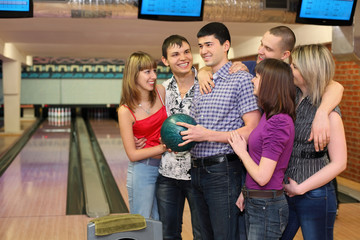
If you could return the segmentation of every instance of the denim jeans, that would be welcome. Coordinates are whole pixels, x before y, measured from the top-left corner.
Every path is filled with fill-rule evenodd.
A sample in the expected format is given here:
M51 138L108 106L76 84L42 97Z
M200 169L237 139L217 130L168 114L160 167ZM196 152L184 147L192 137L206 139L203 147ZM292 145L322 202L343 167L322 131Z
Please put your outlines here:
M194 206L193 189L191 185L191 180L179 180L171 178L165 177L160 174L157 181L157 188L156 192L159 211L160 220L163 225L163 240L176 240L181 239L183 212L185 201L186 198L188 201L191 213L191 219L193 231L193 239L197 240L201 239L200 234L200 229L199 224L197 218L196 207Z
M285 230L282 237L283 240L293 239L300 226L305 240L315 239L318 240L333 240L333 232L336 215L337 206L336 205L336 193L332 181L330 183L301 195L287 198L289 206L289 218L288 225Z
M264 239L271 240L280 239L284 230L287 224L288 220L289 211L287 201L284 195L271 199L246 198L245 207L245 213L247 234L247 239L253 240L257 240Z
M127 186L129 202L130 209L130 213L135 214L139 214L146 218L151 218L155 220L159 220L158 208L155 194L156 182L158 175L159 175L157 166L148 165L146 161L144 162L128 162L127 179Z
M199 216L199 220L201 231L201 237L205 240L227 240L240 239L240 233L244 234L242 239L246 239L245 230L245 218L236 205L236 201L241 191L242 180L242 176L244 173L244 168L240 160L238 161L225 161L221 163L209 166L199 167L192 167L191 172L192 183L194 188L194 197Z

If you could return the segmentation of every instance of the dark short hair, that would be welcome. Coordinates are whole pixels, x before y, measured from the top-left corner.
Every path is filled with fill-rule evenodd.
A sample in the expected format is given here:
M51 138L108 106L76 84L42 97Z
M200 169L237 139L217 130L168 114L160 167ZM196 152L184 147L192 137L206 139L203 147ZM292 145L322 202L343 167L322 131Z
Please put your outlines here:
M227 39L231 45L231 39L230 34L228 29L223 23L217 22L212 22L208 24L207 24L200 29L197 35L197 38L213 35L214 35L215 38L219 40L219 41L222 46Z
M296 37L294 33L289 27L285 26L276 26L278 27L271 28L269 31L269 33L275 36L283 38L281 42L282 44L281 48L285 51L292 51L295 45L296 41Z
M166 60L167 58L167 51L169 47L176 45L180 47L182 46L183 42L186 42L190 47L190 44L186 38L182 36L178 35L172 35L168 37L164 40L164 41L162 45L162 55Z
M274 115L281 113L285 113L292 117L293 120L295 120L295 103L296 89L294 83L293 74L290 65L280 60L276 59L269 58L265 59L256 65L255 72L260 75L261 80L259 89L258 94L258 100L259 106L263 109L266 114L267 119L271 118Z

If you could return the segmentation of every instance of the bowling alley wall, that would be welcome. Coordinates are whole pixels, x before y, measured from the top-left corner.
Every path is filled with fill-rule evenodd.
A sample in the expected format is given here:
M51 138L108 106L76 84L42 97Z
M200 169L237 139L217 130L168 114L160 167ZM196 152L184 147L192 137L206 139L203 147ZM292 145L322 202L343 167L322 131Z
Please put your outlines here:
M335 59L335 64L336 66L334 80L342 84L344 88L343 98L340 105L345 131L347 143L348 157L347 168L341 175L341 176L360 183L360 63L359 59L354 57L354 60L349 60L347 61ZM327 44L327 46L331 51L331 44Z
M346 178L353 180L360 183L360 63L352 61L335 61L336 65L335 80L342 84L344 88L344 94L340 106L345 129L346 138L347 142L348 156L348 160L347 169L340 175Z
M79 104L83 105L102 104L118 104L120 100L122 79L125 61L121 59L105 59L93 58L89 59L69 58L33 57L33 66L24 67L22 71L21 94L21 104L39 104L74 105ZM159 82L163 81L171 76L170 70L159 62L159 65L157 70ZM1 86L1 96L0 100L2 104L2 83Z

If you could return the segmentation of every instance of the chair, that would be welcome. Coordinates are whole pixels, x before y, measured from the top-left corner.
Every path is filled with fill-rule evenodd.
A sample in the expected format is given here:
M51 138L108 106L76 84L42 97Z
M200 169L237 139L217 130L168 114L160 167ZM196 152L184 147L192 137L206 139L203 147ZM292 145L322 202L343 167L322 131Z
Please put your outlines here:
M87 226L87 240L119 240L123 239L142 240L161 240L163 239L162 230L162 223L159 221L152 220L150 219L146 219L146 223L147 227L143 229L135 231L121 232L103 236L96 236L95 233L95 223L90 222Z

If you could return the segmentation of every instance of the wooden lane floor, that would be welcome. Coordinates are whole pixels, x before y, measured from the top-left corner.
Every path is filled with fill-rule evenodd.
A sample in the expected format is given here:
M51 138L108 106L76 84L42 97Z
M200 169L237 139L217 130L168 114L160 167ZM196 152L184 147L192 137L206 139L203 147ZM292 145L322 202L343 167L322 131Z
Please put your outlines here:
M0 240L27 239L86 239L86 226L88 219L84 216L66 216L67 175L68 167L70 126L55 127L50 125L46 120L34 134L1 177L0 180Z
M58 127L56 132L51 132L52 127L45 124L38 130L0 179L0 240L15 240L19 239L38 240L86 240L86 226L90 219L84 215L65 216L67 165L68 157L69 137L67 132ZM126 203L128 203L126 187L126 173L128 160L123 148L117 124L114 120L91 121L95 134L109 164L119 188ZM360 203L355 203L340 204L340 210L335 225L335 240L358 240L360 224L359 218L360 212ZM186 205L184 212L183 225L183 240L192 240L190 214L189 209ZM338 182L355 188L360 184L345 180ZM300 232L294 239L302 239ZM6 136L0 136L1 141Z

